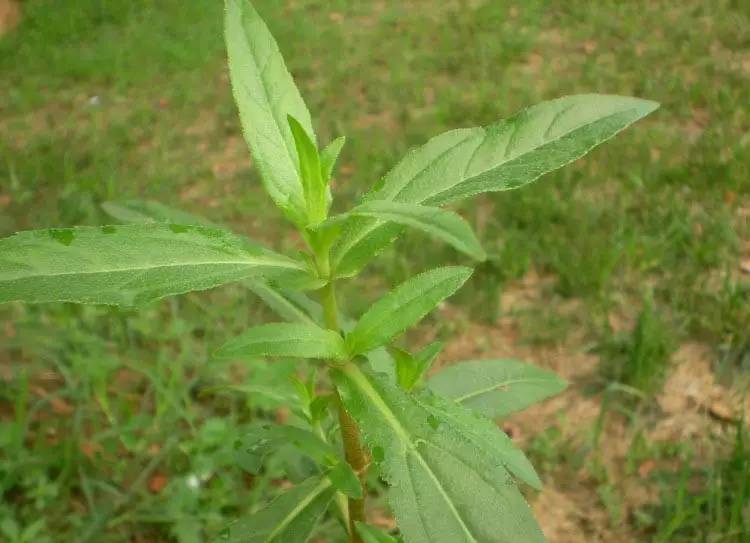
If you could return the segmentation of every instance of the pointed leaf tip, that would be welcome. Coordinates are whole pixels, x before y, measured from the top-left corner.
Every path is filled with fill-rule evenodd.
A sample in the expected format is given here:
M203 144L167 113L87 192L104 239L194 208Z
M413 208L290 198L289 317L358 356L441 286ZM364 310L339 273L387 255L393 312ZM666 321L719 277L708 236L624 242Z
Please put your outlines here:
M541 103L526 109L507 119L486 127L453 130L433 138L421 147L411 151L365 196L365 200L385 200L409 204L439 206L485 192L509 190L519 188L577 159L656 109L658 102L622 96L589 94L569 96ZM400 235L402 226L371 219L362 219L351 223L333 249L332 264L338 277L347 277L354 274Z

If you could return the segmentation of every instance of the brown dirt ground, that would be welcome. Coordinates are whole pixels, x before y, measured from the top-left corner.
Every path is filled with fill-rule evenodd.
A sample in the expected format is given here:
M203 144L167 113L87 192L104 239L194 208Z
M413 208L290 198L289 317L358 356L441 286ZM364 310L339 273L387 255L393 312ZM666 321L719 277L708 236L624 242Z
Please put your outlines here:
M625 467L633 438L641 430L649 443L689 439L699 452L712 446L708 437L731 432L729 422L750 414L750 398L738 390L730 389L717 383L713 370L714 354L710 348L698 343L685 343L673 354L670 372L653 406L633 425L622 416L609 411L602 418L602 393L591 394L585 390L598 378L598 356L584 350L585 338L583 333L568 334L566 341L559 344L541 346L524 344L516 318L507 315L516 310L540 303L545 284L552 280L533 273L506 287L500 300L504 315L491 325L471 323L449 306L442 309L446 317L463 323L463 330L446 348L434 370L459 361L474 358L514 358L524 360L553 371L565 378L571 384L564 393L503 421L503 426L522 447L527 447L533 437L552 425L558 425L564 443L571 444L581 466L577 473L546 474L545 489L531 498L531 503L550 543L571 543L590 542L624 543L640 540L625 522L636 510L659 499L658 490L647 476L657 468L679 468L665 465L657 459L647 459L631 474ZM603 500L594 473L603 469L608 482L614 486L620 507L619 520L615 519ZM630 316L613 317L615 328L631 328L633 320ZM607 446L595 447L592 438L597 424L602 424L599 442ZM561 312L573 311L580 305L574 300L564 303Z
M19 3L15 0L0 0L0 35L1 35L13 29L21 20L21 9Z

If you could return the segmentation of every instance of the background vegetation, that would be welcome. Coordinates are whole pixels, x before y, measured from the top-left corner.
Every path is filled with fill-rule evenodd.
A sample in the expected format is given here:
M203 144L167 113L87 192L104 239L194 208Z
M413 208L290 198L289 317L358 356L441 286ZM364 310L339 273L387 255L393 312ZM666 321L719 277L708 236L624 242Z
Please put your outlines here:
M750 438L745 434L750 338L750 7L741 0L553 2L538 0L375 1L257 0L311 109L321 141L348 135L336 181L349 204L379 178L407 149L448 128L487 124L543 99L579 92L618 93L659 100L663 108L584 160L521 191L482 197L478 207L458 207L474 224L492 257L459 295L419 331L418 341L441 337L448 330L459 331L438 364L479 356L516 356L560 372L573 383L566 395L504 424L530 453L548 487L531 498L551 542L607 541L750 542ZM270 316L251 292L235 287L170 299L139 312L61 304L0 307L0 540L14 542L208 542L230 520L255 507L284 482L276 471L252 480L236 465L232 448L244 425L257 417L286 418L290 413L277 405L295 389L266 389L269 372L293 373L288 363L218 364L209 353L242 328ZM229 225L282 250L297 246L261 189L242 138L228 83L221 29L222 3L208 0L27 0L20 27L0 39L0 236L28 228L108 223L101 201L152 198ZM345 284L342 299L352 314L367 306L383 287L446 258L461 262L461 255L415 234L401 240L401 258L392 250L371 269L366 289ZM322 527L321 542L337 537L331 521ZM374 521L390 524L385 509Z

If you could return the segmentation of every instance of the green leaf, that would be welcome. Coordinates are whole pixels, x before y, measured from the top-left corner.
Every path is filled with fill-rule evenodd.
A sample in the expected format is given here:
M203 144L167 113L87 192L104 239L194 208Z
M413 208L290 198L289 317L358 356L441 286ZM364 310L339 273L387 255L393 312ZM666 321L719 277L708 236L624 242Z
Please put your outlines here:
M389 483L388 500L405 540L412 543L537 543L545 541L529 507L512 481L502 459L477 446L477 440L471 435L465 435L459 425L445 420L440 413L379 375L366 375L356 366L350 363L331 373L347 410L359 424L381 475Z
M338 333L317 326L297 323L272 323L252 328L223 345L215 354L219 358L233 358L267 356L275 356L309 358L343 359L347 356L344 341Z
M130 200L123 202L106 202L101 205L105 211L115 219L128 223L146 223L163 222L179 224L187 224L207 226L216 226L205 218L152 201ZM259 297L280 316L291 321L312 322L306 319L312 318L315 322L322 323L322 310L320 306L301 293L271 285L260 279L253 279L245 282L245 286ZM310 284L291 283L298 288L313 288L317 286L314 278L310 277Z
M232 543L306 543L333 498L335 491L329 479L314 477L283 493L265 508L229 526L227 542Z
M245 286L260 298L279 316L291 322L313 325L322 323L322 308L315 302L301 293L278 288L262 280L254 279L243 282Z
M156 222L195 225L214 227L218 226L206 219L178 209L172 208L155 201L139 200L129 200L121 202L105 202L101 204L104 211L117 220L126 223L151 223Z
M330 478L335 487L351 497L360 498L362 494L361 485L356 475L344 459L339 456L331 445L309 430L289 425L278 425L261 424L252 426L244 436L237 454L237 459L242 468L253 474L259 474L268 456L277 453L281 448L289 446L295 447L299 452L313 460L327 471L326 475Z
M206 289L252 277L263 276L281 280L299 281L311 278L304 264L256 245L244 238L216 228L170 224L134 224L127 225L40 230L23 232L0 240L0 303L11 301L42 302L63 301L94 304L135 305L190 291Z
M441 342L432 342L416 355L414 355L402 349L391 347L388 349L394 360L396 365L396 375L399 385L406 390L412 390L420 381L422 377L442 349L443 346Z
M362 537L363 543L399 543L399 540L373 526L362 523L358 521L355 521L356 529L360 536Z
M448 367L433 375L427 382L428 387L439 395L452 400L492 418L504 417L561 392L566 386L566 382L554 374L531 365L513 360L491 359L466 361Z
M305 324L312 324L323 325L322 306L302 293L284 289L280 289L261 280L244 281L244 284L257 295L279 316L291 322L297 322ZM370 352L366 355L374 369L389 375L394 375L394 363L385 348L381 347ZM345 330L352 330L355 323L344 314L339 316ZM327 400L322 397L318 397L315 402L320 403Z
M322 421L333 401L332 395L323 395L321 396L317 396L310 402L309 407L310 416L311 422L316 423Z
M294 138L299 161L300 171L307 210L307 224L317 224L326 219L328 209L328 198L326 181L323 177L320 159L317 148L304 128L293 116L289 115L288 122Z
M437 424L450 426L456 432L472 443L475 448L502 462L505 468L522 481L538 490L542 489L542 484L535 470L522 451L515 446L510 438L492 421L458 404L429 393L422 393L420 397L422 405L431 412Z
M384 345L365 354L369 365L376 372L386 375L391 380L395 382L397 378L396 375L396 365L395 361Z
M248 0L226 0L225 34L228 56L230 77L235 100L238 106L244 136L250 148L266 189L277 205L297 224L306 224L305 204L303 191L298 172L298 162L295 142L287 120L289 114L294 117L315 142L315 138L309 112L285 65L277 44L266 25Z
M416 357L421 368L421 374L423 375L431 366L444 347L444 343L440 341L436 341L427 345L418 353Z
M345 461L340 461L334 465L326 474L336 488L348 497L358 499L362 499L362 485L350 465Z
M321 172L325 182L328 183L332 177L333 171L341 151L346 141L345 137L341 136L328 144L320 153Z
M454 130L435 137L419 148L412 151L366 196L365 200L383 200L436 206L484 192L508 190L518 188L584 155L590 150L657 108L657 103L635 98L605 95L576 95L545 102L522 111L508 119L487 127ZM332 254L332 265L338 277L352 276L400 234L400 227L378 219L361 219L349 223Z
M471 275L472 269L464 267L444 267L425 272L409 279L377 301L371 307L360 319L353 330L347 336L346 341L350 354L359 354L367 352L386 343L420 320L440 302L458 290Z
M439 208L421 205L381 200L371 200L361 204L345 214L332 218L331 222L338 221L348 217L369 217L401 225L415 228L444 241L460 251L478 260L486 260L486 255L471 227L459 214Z

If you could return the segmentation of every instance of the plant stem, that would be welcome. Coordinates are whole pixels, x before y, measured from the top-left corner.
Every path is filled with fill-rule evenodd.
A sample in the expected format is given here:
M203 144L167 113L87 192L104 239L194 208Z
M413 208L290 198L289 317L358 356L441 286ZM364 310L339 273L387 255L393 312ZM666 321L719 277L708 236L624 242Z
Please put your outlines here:
M336 392L339 419L346 460L357 475L362 488L362 495L361 499L348 498L349 535L351 543L363 543L356 529L355 521L366 523L365 503L366 491L366 475L369 462L366 453L361 445L359 430L355 421L344 408L340 395Z
M323 306L324 320L327 328L339 332L340 330L338 315L338 311L334 284L332 279L322 288L321 297L321 302Z
M366 475L369 464L368 456L361 443L359 428L356 422L345 409L339 393L335 391L340 427L346 460L357 475L362 488L362 499L348 498L349 543L363 543L356 529L355 522L366 522L365 506L366 486ZM321 291L321 300L323 307L326 326L331 330L340 331L334 282L331 280Z

